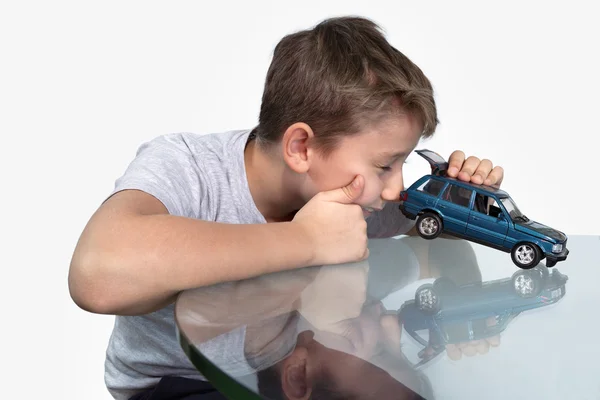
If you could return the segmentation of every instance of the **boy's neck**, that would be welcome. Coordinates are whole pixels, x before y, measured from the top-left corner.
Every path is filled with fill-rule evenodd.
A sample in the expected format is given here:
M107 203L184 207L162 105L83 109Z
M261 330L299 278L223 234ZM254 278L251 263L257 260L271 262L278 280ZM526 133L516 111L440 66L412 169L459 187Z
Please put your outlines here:
M304 205L294 188L299 177L293 172L286 168L284 163L273 155L261 150L254 139L247 143L244 153L245 166L250 192L257 208L268 222L280 222L292 220L296 212Z

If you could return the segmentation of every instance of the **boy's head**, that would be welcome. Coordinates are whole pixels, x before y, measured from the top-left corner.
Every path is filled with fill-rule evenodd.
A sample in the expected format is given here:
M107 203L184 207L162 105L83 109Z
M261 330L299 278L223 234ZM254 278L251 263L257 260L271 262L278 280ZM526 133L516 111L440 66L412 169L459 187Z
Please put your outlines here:
M365 195L360 204L368 208L380 208L388 196L391 201L397 197L401 188L401 168L404 160L417 144L420 138L432 136L438 122L432 86L420 69L399 51L389 44L375 23L360 17L343 17L325 20L311 29L293 33L283 38L276 47L266 80L258 124L255 132L257 145L264 149L283 148L284 160L291 169L299 173L308 173L311 181L301 189L301 197L311 198L316 192L342 186L352 181L351 173L365 175ZM394 175L395 187L371 184L377 177ZM336 165L344 164L345 171L332 171L332 157ZM349 162L363 165L349 168ZM336 152L343 153L344 157L335 157ZM317 162L312 164L310 157Z
M286 36L276 46L265 84L257 132L257 137L260 142L275 143L279 141L288 127L297 122L304 122L314 131L314 143L326 154L334 148L339 137L360 133L367 126L400 112L408 112L417 118L422 127L421 133L425 137L432 135L437 125L437 114L431 83L419 68L389 43L374 22L360 17L342 17L325 20L309 30L300 31Z
M347 353L329 348L314 340L312 331L305 331L298 335L297 344L290 355L278 363L257 373L258 387L260 394L271 400L317 400L354 399L361 400L414 399L433 399L433 390L429 381L423 374L411 368L405 360L396 359L387 364L391 371L387 371L363 359Z

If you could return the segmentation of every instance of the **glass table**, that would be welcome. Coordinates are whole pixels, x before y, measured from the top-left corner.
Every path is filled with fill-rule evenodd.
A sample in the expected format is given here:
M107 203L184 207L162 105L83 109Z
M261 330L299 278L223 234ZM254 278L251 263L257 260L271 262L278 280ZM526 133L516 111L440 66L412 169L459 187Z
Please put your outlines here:
M444 238L425 240L419 237L399 237L369 240L370 257L363 262L305 268L187 291L180 294L175 307L178 339L193 365L219 390L230 399L401 399L406 398L447 399L566 399L600 399L599 367L600 349L595 340L600 304L597 285L600 281L600 236L570 236L567 246L570 251L568 259L549 269L542 263L533 269L521 270L514 265L509 254L464 240Z

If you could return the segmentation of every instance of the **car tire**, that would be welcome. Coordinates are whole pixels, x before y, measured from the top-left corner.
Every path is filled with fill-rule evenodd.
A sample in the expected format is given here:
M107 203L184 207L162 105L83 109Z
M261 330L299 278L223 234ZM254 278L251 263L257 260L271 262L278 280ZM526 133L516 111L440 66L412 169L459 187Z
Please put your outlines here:
M433 284L436 293L442 293L446 295L454 295L458 289L458 287L456 283L447 277L440 277L435 280Z
M541 259L541 252L537 245L527 242L523 242L515 245L511 252L511 257L515 265L522 269L530 269L538 265Z
M415 304L418 310L427 315L431 315L435 314L439 311L441 306L440 301L439 293L435 290L434 285L428 283L421 286L416 290L415 295Z
M538 296L541 293L544 279L541 271L531 269L533 270L522 271L518 271L512 275L512 286L516 295L522 298L530 298Z
M417 231L422 238L430 240L435 238L439 236L442 232L443 228L442 220L436 213L430 212L425 212L418 217L416 223Z

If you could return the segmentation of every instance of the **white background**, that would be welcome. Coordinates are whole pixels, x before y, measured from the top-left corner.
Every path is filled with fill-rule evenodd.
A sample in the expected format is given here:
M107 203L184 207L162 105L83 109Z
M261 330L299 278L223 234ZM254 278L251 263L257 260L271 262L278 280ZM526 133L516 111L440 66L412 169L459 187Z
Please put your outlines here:
M598 114L600 83L598 7L595 2L507 1L503 2L455 1L360 1L244 2L156 1L48 2L3 2L0 8L0 145L2 251L3 361L10 386L25 391L18 398L57 397L64 399L109 399L103 383L104 350L112 327L113 317L84 313L71 302L66 282L71 253L87 220L110 191L142 142L168 132L187 131L202 133L252 127L257 121L264 78L275 45L283 35L314 25L325 17L350 14L370 17L383 27L390 41L423 69L435 86L441 124L435 137L422 145L447 157L455 148L493 161L506 169L505 187L527 216L570 234L599 234L600 218L597 209ZM415 154L406 167L407 184L429 170L428 166Z

